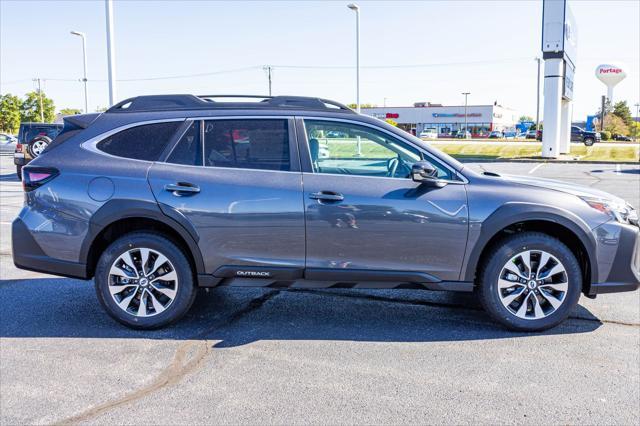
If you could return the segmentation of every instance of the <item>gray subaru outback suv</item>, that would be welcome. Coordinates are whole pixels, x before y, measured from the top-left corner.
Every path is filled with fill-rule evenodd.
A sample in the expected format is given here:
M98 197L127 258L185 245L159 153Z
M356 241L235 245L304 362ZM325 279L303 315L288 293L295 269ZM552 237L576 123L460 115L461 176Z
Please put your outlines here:
M555 326L567 317L582 293L591 298L601 293L637 290L640 279L640 243L637 211L622 200L607 193L555 181L475 172L414 137L375 118L360 115L341 105L324 99L282 96L234 100L216 96L169 95L136 97L117 104L104 113L66 117L63 132L23 171L24 207L12 225L13 261L20 268L85 279L94 278L99 301L114 319L133 328L160 328L180 318L192 306L198 287L235 286L342 288L411 288L475 292L490 316L513 330L541 330Z

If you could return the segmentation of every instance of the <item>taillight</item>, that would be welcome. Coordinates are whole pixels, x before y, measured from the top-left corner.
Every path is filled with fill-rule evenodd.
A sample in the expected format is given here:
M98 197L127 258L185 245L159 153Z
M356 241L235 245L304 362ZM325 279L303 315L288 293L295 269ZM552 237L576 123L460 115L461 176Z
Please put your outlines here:
M24 167L22 170L22 176L23 188L25 192L33 191L43 185L55 178L59 174L58 170L54 168L32 167Z
M16 144L15 152L19 152L17 153L24 152L22 151L23 147L22 149L22 144L18 144L20 143Z

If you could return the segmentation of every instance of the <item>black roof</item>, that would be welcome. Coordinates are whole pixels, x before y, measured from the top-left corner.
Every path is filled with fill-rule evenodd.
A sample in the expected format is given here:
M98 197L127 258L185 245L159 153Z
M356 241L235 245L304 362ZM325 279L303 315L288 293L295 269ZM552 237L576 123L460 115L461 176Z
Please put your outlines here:
M130 98L120 102L108 109L107 113L141 112L162 111L193 110L234 109L284 109L315 110L354 113L350 108L337 102L320 98L311 97L289 96L223 95L204 95L198 96L187 94L177 94L173 95L149 95ZM236 98L244 101L227 101Z

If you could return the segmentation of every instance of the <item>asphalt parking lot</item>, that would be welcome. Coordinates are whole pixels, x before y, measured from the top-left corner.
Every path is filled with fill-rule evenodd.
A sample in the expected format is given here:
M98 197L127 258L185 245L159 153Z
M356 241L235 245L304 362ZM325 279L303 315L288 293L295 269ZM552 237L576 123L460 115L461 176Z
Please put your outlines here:
M507 332L488 319L470 295L405 290L399 291L218 289L201 293L189 315L174 327L152 332L131 331L109 319L99 306L91 283L17 270L11 261L10 224L22 205L22 191L9 157L0 157L0 424L83 423L111 424L264 423L278 424L391 423L639 424L640 418L640 292L600 296L595 300L583 298L569 321L545 333L528 334ZM634 165L522 163L481 163L468 165L477 169L561 179L610 191L640 207L640 167Z

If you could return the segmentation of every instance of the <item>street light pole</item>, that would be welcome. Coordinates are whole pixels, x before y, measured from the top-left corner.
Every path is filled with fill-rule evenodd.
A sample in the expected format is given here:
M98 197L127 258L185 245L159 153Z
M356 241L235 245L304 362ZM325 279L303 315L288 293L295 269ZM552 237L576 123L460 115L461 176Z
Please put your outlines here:
M114 104L116 98L115 75L115 45L113 39L113 7L112 0L105 0L106 25L108 60L108 75L109 97L109 107Z
M467 124L467 98L470 93L471 92L464 92L462 93L465 97L464 116L464 137L466 140Z
M83 79L84 87L84 101L85 105L84 112L89 114L88 105L88 92L87 81L88 83L87 76L87 65L86 42L86 37L84 33L76 31L71 31L70 34L80 36L82 40L83 62L84 75Z
M534 58L537 62L537 80L536 103L536 128L535 126L536 133L539 129L539 122L540 100L540 84L541 62L541 58L539 57Z
M268 80L268 95L271 96L272 96L272 69L273 67L269 65L270 66L264 66L263 69L264 70L267 72Z
M356 12L356 111L360 114L360 28L360 9L358 5L351 3L347 7L352 10Z

